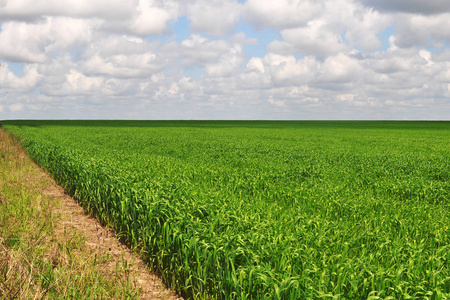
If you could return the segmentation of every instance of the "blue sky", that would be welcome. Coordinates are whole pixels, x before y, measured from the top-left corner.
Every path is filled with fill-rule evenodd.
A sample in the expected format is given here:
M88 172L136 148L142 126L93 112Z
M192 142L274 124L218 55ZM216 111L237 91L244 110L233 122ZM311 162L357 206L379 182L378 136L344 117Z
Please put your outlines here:
M103 0L60 0L57 4L42 0L1 0L0 8L0 119L67 119L374 119L447 120L450 112L450 2L442 0L379 0L246 0L110 0L106 9Z
M24 70L23 71L25 64L22 62L8 62L8 66L9 68L16 76L21 77L23 76Z

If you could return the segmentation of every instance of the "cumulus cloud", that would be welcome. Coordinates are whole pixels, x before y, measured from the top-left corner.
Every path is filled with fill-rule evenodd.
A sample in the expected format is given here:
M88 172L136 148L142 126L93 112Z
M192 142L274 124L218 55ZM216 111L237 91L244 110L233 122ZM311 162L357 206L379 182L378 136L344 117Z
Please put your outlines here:
M389 17L376 11L347 2L340 1L336 1L328 4L328 14L327 19L333 20L334 26L339 27L345 31L345 39L349 42L352 47L357 47L365 51L374 51L378 50L382 47L382 43L378 37L379 34L392 24ZM331 13L334 11L342 11L343 13L338 15Z
M277 1L267 0L247 0L245 3L245 15L247 20L259 27L268 27L272 26L278 28L287 28L301 26L305 25L319 15L323 6L323 2L319 1L299 0L281 0Z
M378 10L385 12L400 12L420 14L440 14L446 12L450 12L450 2L446 0L429 0L425 1L421 0L398 0L394 1L390 0L379 0L375 1L371 0L359 0L360 2L369 7L372 7Z
M0 67L0 88L5 91L18 91L25 92L30 90L36 86L43 77L39 74L37 65L33 64L34 65L29 65L25 66L23 71L23 75L20 77L14 74L8 67L8 65Z
M433 47L433 42L445 41L450 42L450 13L447 13L436 16L428 16L418 15L408 16L406 15L398 16L395 23L396 27L395 35L396 37L396 44L400 47L429 46Z
M176 19L178 11L178 6L174 3L160 2L153 0L139 0L137 7L136 15L132 19L130 28L133 33L143 36L154 35L166 33L169 31L168 25L168 21L172 19Z
M254 57L250 59L246 66L248 70L258 72L262 74L265 72L265 68L262 60L263 59Z
M30 24L14 22L10 22L2 24L2 30L0 33L0 53L3 58L12 61L35 62L44 62L46 58L45 51L45 47L47 44L49 39L48 30L49 32L48 24Z
M223 76L227 76L231 74L238 67L244 62L242 52L242 47L236 45L226 53L220 57L218 61L214 63L206 65L205 70L207 75L215 77Z
M56 3L40 0L0 0L0 57L4 62L0 72L0 118L74 118L190 118L307 119L340 118L448 118L450 87L450 29L450 14L446 1L421 1L287 0L208 1L202 0L61 0ZM188 27L181 30L178 21L188 19ZM276 33L271 38L263 29L268 29Z
M131 39L125 36L108 38L99 45L93 46L83 54L83 60L80 64L81 70L87 74L96 75L105 75L116 78L134 78L152 75L161 71L165 68L167 62L155 49L155 45L145 43L139 39Z
M241 4L234 0L200 0L192 3L187 7L187 15L191 22L191 26L193 30L206 33L213 36L221 36L232 31L234 27L237 23L241 14Z
M275 40L269 46L269 51L282 54L297 53L325 57L349 50L356 47L365 51L376 51L382 47L382 43L378 36L381 33L392 23L392 19L360 4L345 0L322 1L320 13L312 15L307 21L286 28L282 28L280 32L281 40Z
M208 75L229 73L234 68L243 63L244 55L242 48L245 45L254 44L256 40L247 38L244 33L238 33L226 39L209 39L197 33L191 35L180 43L170 42L161 46L161 51L166 59L173 61L177 61L177 64L186 67L194 67L207 68Z
M35 22L47 16L62 16L80 18L91 18L113 20L128 18L132 15L138 0L97 0L93 1L87 0L68 0L51 2L44 0L3 0L0 4L0 20L13 20L31 22Z
M62 89L64 92L72 94L85 94L98 89L103 85L103 79L100 77L89 77L77 71L72 69L66 76L66 80L65 84Z
M219 58L222 54L226 53L229 49L228 43L224 40L211 40L206 38L199 34L193 34L187 39L182 41L181 44L173 43L166 45L168 46L163 48L169 53L173 53L182 59L183 64L189 65L202 64L213 61Z
M9 111L14 112L15 112L23 110L24 106L22 103L14 103L16 104L12 104L8 106Z
M359 78L359 75L362 69L358 60L352 58L344 54L340 53L336 55L328 57L320 66L320 74L318 78L320 82L335 83L345 83L353 81Z
M54 53L63 50L67 50L75 46L80 46L85 45L92 40L92 29L95 25L95 21L90 21L61 17L47 17L38 23L27 23L12 21L3 23L1 28L0 37L0 55L5 58L11 61L32 62L37 62L42 63L52 57Z
M8 21L9 20L20 21L28 23L39 23L50 17L66 17L74 19L87 20L95 20L105 29L110 31L122 33L126 32L142 36L156 35L169 32L168 22L177 18L180 8L178 1L152 0L97 0L93 1L87 0L68 0L53 2L42 0L5 0L3 6L0 10L0 20ZM73 27L69 24L66 24L65 29ZM68 31L65 36L70 36Z
M380 53L366 57L362 63L367 66L362 75L363 81L366 87L366 93L376 98L385 100L389 98L393 99L409 101L414 104L413 99L421 100L432 99L438 95L442 95L449 81L444 75L447 68L446 64L437 64L433 63L433 55L428 51L413 49L398 49L392 53ZM390 65L394 67L387 67Z
M295 52L305 54L315 54L319 56L327 56L342 51L345 47L339 33L334 33L332 29L327 28L328 24L321 20L316 20L308 23L306 27L295 28L282 30L281 34L283 41L274 41L269 46L269 51L285 54Z
M279 86L307 84L317 75L318 67L318 63L314 57L310 56L297 60L293 55L286 56L269 53L269 54L264 57L265 68L270 75L275 85Z

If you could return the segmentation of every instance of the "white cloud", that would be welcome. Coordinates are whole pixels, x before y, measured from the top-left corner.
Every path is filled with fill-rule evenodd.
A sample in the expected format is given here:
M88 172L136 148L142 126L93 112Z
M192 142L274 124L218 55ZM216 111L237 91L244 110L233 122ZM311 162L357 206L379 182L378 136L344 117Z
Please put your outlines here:
M49 31L48 33L51 41L46 48L46 52L53 51L59 51L63 49L68 49L75 46L83 46L91 42L93 38L93 27L97 26L98 22L91 20L86 20L63 17L47 18Z
M87 21L88 20L95 21L110 31L122 33L127 32L143 36L163 34L169 32L168 22L177 18L180 9L177 1L155 0L67 0L52 2L41 0L6 0L6 2L0 11L0 20L11 20L38 23L49 17L65 17ZM67 24L66 29L74 27ZM66 32L68 37L70 32Z
M399 101L403 100L412 102L413 99L423 100L430 99L437 97L442 97L444 89L450 80L450 78L445 76L448 68L447 63L429 63L435 61L431 53L415 49L398 49L394 52L388 53L380 53L366 58L364 63L367 67L363 73L363 78L366 92L372 96L381 99L391 98ZM393 65L388 71L383 67Z
M346 51L355 47L367 51L375 51L381 48L382 44L377 35L388 27L390 19L386 16L348 0L334 0L332 1L323 1L320 13L315 14L309 21L287 28L281 29L281 40L273 41L269 46L269 51L286 55L294 52L302 54L311 54L324 57Z
M230 44L235 45L257 45L258 43L258 42L257 38L248 38L244 32L239 32L230 37L229 42Z
M410 69L410 60L406 57L395 55L390 55L388 56L382 53L378 53L373 55L371 59L368 61L366 65L369 70L372 70L378 73L386 74L390 74L403 71L406 71Z
M188 39L184 40L181 44L172 43L167 45L167 47L163 47L166 53L172 54L182 59L182 63L186 65L204 64L205 63L217 60L221 55L229 51L229 44L224 40L210 40L204 37L199 34L192 34Z
M323 0L319 1L297 0L249 0L242 4L235 0L218 1L192 0L63 0L53 3L42 0L0 0L0 58L6 62L0 72L0 118L79 117L194 118L390 118L448 118L450 86L450 15L444 2L410 2L412 7L408 8L403 1L389 3L385 1ZM182 30L175 24L182 16L190 20L190 27ZM264 35L266 27L275 34ZM275 35L280 40L268 40ZM387 36L392 29L393 35Z
M184 76L178 81L178 85L181 91L188 93L192 95L196 95L197 96L202 94L203 93L203 89L202 85L198 82L189 77Z
M22 111L24 109L24 105L21 103L15 103L17 104L12 104L8 106L8 110L12 112Z
M155 53L156 49L159 44L158 42L152 43L148 43L143 39L131 36L125 35L111 35L109 36L99 36L94 43L94 41L85 49L83 57L89 57L97 55L101 55L103 57L107 57L117 55L130 55L150 53Z
M0 89L8 91L18 91L25 92L30 90L36 86L40 81L42 77L38 72L38 68L36 64L24 66L23 74L24 73L22 77L17 76L9 69L7 63L5 67L0 68Z
M396 38L396 45L404 48L417 46L421 47L426 46L434 46L432 43L434 39L435 42L444 41L450 42L450 13L446 13L437 16L407 15L396 16L395 22L396 26L395 34Z
M160 51L164 53L164 57L184 67L196 67L205 68L209 75L214 76L229 74L236 67L245 63L243 60L244 56L242 48L242 45L253 44L255 41L246 37L244 33L239 33L232 36L227 40L223 39L217 39L211 40L197 33L192 35L187 39L183 40L180 44L175 42L170 42L162 46Z
M26 23L13 21L2 24L0 35L0 56L12 61L35 62L42 63L49 59L57 52L63 50L67 50L75 46L77 47L88 44L92 39L92 27L96 21L90 21L61 17L47 17L38 23Z
M344 54L340 53L338 54L327 58L323 63L320 68L319 81L331 83L345 83L353 81L359 78L360 73L362 69L358 61Z
M239 20L239 17L241 13L241 4L234 0L200 0L191 3L187 9L187 15L191 21L191 28L196 31L203 32L215 36L221 36L231 31Z
M167 102L168 101L180 101L184 102L185 98L185 95L189 95L191 101L198 95L202 93L201 88L188 77L183 77L175 82L163 82L156 87L149 90L151 96L154 100L159 101Z
M169 20L176 19L178 12L178 7L174 3L170 3L164 2L160 3L154 0L139 0L139 4L137 6L137 13L133 20L132 20L130 28L131 28L132 32L142 36L154 35L166 33L169 31L168 24L167 24Z
M72 69L66 76L66 82L61 91L70 94L84 94L92 92L98 90L104 84L104 80L100 77L89 77L77 71Z
M295 52L305 54L314 54L320 56L326 56L337 53L344 50L345 46L339 34L334 32L330 27L329 29L325 22L321 20L316 20L308 23L307 27L302 27L282 30L281 33L283 40L282 42L274 41L269 46L269 51L284 54Z
M49 40L49 28L47 24L32 24L13 22L2 23L2 30L0 33L0 56L11 61L36 62L42 62L46 61L45 48Z
M419 51L419 56L424 59L427 63L427 66L430 66L434 64L434 62L432 60L432 56L431 52L424 49L423 49Z
M98 55L88 58L83 64L83 69L87 74L98 75L105 75L116 78L126 78L141 77L162 71L165 66L158 63L156 54L150 53L145 53L143 54L136 54L122 55L124 54L110 56L105 58Z
M219 76L227 76L231 74L235 69L244 63L242 52L242 48L236 45L232 48L226 53L220 57L219 61L211 64L206 65L205 71L207 75L216 77Z
M293 55L286 56L270 53L263 58L266 65L265 69L268 71L275 85L296 85L308 83L317 75L318 63L314 57L308 56L302 59L297 60Z
M252 71L257 71L261 73L264 73L265 71L264 65L262 60L263 59L254 57L250 59L250 60L247 64L246 68Z
M352 101L354 100L356 95L354 94L340 94L336 96L337 100L340 101Z
M386 29L392 23L388 16L381 14L376 11L362 7L351 2L344 1L339 1L329 2L327 19L330 19L338 28L341 27L345 32L345 39L349 42L352 47L356 46L365 51L375 51L381 48L382 44L377 35ZM337 11L343 12L339 14L334 14Z
M268 0L247 0L245 3L245 15L247 20L259 27L267 27L286 28L302 26L306 24L320 14L323 6L323 3L319 1L299 0L280 0L276 1Z
M425 1L421 0L379 0L375 1L371 0L358 0L362 3L367 6L372 7L378 10L385 12L403 12L419 14L440 14L444 12L450 12L450 2L446 0L429 0Z
M62 16L80 18L92 18L112 20L124 19L130 17L136 5L137 0L70 0L58 1L36 0L3 0L0 12L0 20L18 20L30 22L34 22L47 16Z
M285 108L287 107L286 102L287 101L273 99L273 97L269 97L268 102L279 109L281 108Z

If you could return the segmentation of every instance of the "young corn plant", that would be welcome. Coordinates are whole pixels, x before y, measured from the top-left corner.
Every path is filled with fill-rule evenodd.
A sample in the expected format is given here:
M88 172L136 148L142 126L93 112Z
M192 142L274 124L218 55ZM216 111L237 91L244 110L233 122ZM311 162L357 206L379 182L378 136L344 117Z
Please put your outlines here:
M30 156L53 175L57 181L91 213L114 228L126 243L144 253L149 265L161 274L165 282L188 298L235 299L445 299L450 297L450 269L448 265L450 249L449 179L450 151L445 145L450 136L450 122L256 122L67 121L7 121L3 126L19 140Z

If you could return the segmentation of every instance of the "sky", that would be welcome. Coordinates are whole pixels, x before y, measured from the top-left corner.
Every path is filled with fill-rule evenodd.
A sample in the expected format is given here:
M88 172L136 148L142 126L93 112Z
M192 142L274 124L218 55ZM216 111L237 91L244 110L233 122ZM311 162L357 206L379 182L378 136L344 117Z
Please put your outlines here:
M450 120L450 1L445 0L135 0L0 0L0 119L168 119L327 120Z

